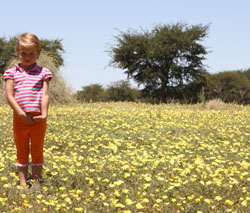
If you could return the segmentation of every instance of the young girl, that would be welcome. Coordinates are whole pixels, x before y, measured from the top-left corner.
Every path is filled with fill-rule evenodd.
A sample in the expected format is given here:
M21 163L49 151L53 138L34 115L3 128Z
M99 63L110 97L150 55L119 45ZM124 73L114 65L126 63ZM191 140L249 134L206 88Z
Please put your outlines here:
M20 181L20 185L26 185L28 172L28 165L32 165L32 178L35 180L39 180L41 176L42 166L44 165L43 152L44 137L46 130L46 121L48 114L49 96L48 94L49 82L52 77L52 73L46 68L42 68L35 63L40 54L41 48L40 42L36 35L29 33L25 33L18 37L15 49L21 63L15 65L14 67L5 71L4 76L6 88L6 93L8 102L14 112L13 119L13 125L14 139L17 151L17 160L16 164ZM32 163L29 163L29 154L31 150ZM31 142L31 146L29 145L29 141Z

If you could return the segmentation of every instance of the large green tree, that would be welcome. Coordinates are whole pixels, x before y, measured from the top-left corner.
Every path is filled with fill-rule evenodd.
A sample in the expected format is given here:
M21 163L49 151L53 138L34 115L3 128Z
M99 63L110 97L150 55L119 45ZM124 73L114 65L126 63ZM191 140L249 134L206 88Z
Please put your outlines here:
M9 63L13 58L17 58L17 56L15 52L15 47L17 39L17 35L8 39L4 37L0 37L0 73L3 73L4 71L7 67ZM54 62L57 67L58 68L64 64L63 56L62 56L64 52L65 52L62 44L62 40L58 39L52 40L45 39L41 39L41 45L43 50L53 58Z
M171 91L184 87L190 83L198 80L204 76L205 70L203 63L207 50L200 42L207 36L208 30L208 26L196 25L191 26L181 23L176 24L166 25L157 25L150 31L142 30L142 32L138 32L133 30L128 30L115 37L116 44L112 46L109 51L111 55L111 66L117 67L123 69L129 78L132 78L139 85L143 86L143 91L144 95L151 97L159 101L165 102L169 99L174 99L176 94Z

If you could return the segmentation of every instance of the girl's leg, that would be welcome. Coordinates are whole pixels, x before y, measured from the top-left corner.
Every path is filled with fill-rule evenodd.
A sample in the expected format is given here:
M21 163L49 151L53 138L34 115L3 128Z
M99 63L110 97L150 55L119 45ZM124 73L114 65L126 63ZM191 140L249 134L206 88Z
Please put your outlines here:
M35 180L40 180L41 176L42 169L42 165L34 165L36 166L32 166L32 178Z
M32 178L35 180L39 180L41 177L42 167L44 163L43 152L43 148L44 140L46 129L46 121L40 121L34 125L30 134L31 140L31 147L32 165Z
M16 167L18 168L18 172L20 183L20 185L26 185L28 172L28 166L24 166L26 167Z
M17 160L16 165L18 169L18 173L20 181L20 185L26 185L27 178L28 172L28 168L29 148L29 129L30 127L24 124L21 118L20 118L16 115L14 115L13 125L14 137L15 142L17 150Z

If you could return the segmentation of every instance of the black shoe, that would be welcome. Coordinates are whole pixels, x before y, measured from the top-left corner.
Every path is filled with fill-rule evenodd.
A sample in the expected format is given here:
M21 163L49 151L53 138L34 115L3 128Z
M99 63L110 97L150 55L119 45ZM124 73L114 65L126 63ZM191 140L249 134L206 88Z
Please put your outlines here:
M33 179L29 180L29 178L26 183L27 184L29 189L31 189L33 185L32 180Z

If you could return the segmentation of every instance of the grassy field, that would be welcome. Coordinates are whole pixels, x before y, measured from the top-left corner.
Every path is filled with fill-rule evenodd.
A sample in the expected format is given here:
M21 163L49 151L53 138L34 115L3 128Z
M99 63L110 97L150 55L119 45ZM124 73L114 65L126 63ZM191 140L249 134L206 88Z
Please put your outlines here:
M30 189L21 189L18 185L18 179L15 166L16 153L12 135L12 112L8 106L0 106L0 212L122 212L126 213L135 212L250 212L250 108L237 106L237 109L232 106L224 110L205 110L200 106L162 105L154 105L122 103L87 104L72 106L51 106L45 145L46 167L44 167L43 178L44 182L40 185L36 184Z

